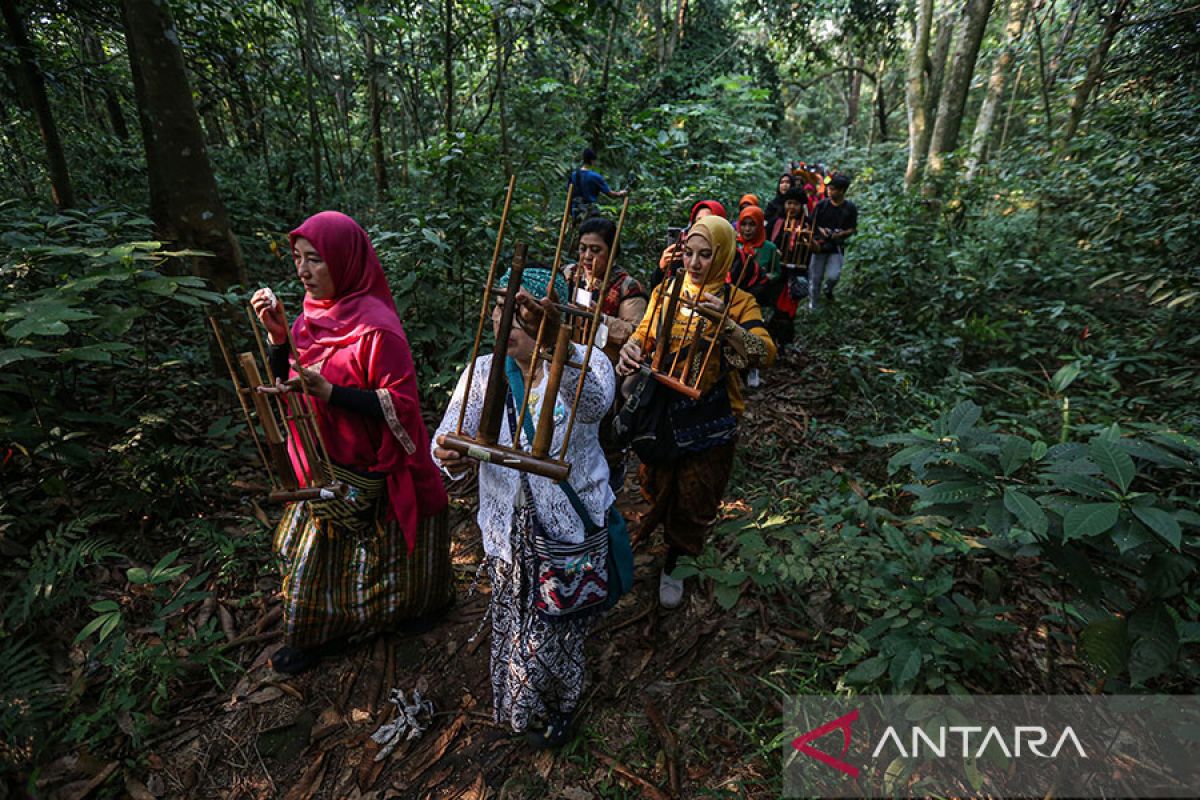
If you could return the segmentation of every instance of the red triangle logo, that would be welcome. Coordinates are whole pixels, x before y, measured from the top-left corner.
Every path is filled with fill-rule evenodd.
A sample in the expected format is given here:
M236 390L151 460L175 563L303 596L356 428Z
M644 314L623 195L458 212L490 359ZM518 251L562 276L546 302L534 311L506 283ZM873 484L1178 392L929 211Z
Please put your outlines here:
M859 769L843 761L849 750L851 739L851 724L858 719L859 711L855 709L847 714L803 734L792 741L793 748L815 759L820 762L853 778L858 778ZM841 730L843 737L843 745L840 759L825 752L812 747L809 743L821 738L834 730Z

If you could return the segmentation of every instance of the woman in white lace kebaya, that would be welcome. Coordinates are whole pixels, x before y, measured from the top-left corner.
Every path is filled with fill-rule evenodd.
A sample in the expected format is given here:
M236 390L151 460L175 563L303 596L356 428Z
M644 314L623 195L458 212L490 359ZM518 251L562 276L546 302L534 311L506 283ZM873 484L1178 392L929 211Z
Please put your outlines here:
M584 640L595 618L564 618L551 622L535 614L536 576L530 533L535 521L552 540L580 544L585 537L585 525L556 481L490 463L480 463L478 516L491 584L491 669L495 720L507 722L515 732L527 732L535 747L558 746L568 739L572 715L581 700L585 676ZM603 524L614 497L608 482L608 467L599 442L599 426L613 399L616 379L610 361L598 347L591 354L567 453L560 452L581 371L566 366L554 408L555 424L551 454L571 464L569 482L594 524ZM533 298L545 297L550 271L531 267L523 272L517 310L507 352L510 374L515 364L528 367L538 325L544 313L547 318L543 341L554 342L560 319L552 307ZM469 461L441 446L441 436L456 429L461 407L466 404L463 433L476 435L493 356L489 354L476 360L469 398L465 397L466 375L461 376L455 392L434 437L433 456L452 479L462 478ZM535 429L547 381L543 363L539 358L528 406ZM499 438L500 445L512 445L516 410L506 408ZM568 362L583 363L585 347L574 344ZM555 282L556 297L565 299L568 289L560 275ZM520 435L521 450L531 446L523 429ZM494 326L499 320L498 309L493 315ZM507 285L507 274L498 283Z

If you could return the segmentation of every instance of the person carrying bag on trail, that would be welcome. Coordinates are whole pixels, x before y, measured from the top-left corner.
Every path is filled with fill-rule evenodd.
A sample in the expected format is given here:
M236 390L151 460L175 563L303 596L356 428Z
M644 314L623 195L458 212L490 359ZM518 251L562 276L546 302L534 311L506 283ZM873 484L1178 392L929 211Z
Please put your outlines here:
M831 178L828 185L828 197L820 201L813 212L814 240L814 252L811 257L808 270L808 293L809 309L815 311L818 307L823 283L825 300L830 302L834 301L834 291L843 269L846 240L857 231L858 210L854 203L846 199L846 192L851 182L850 176L838 173Z
M643 518L638 538L644 540L661 523L669 550L659 581L659 601L664 608L676 608L683 602L684 582L671 576L681 555L699 556L718 515L721 499L732 470L739 418L744 409L738 370L771 365L776 348L766 331L758 304L750 294L725 283L737 247L733 228L723 217L712 215L696 220L684 242L683 269L652 292L648 313L622 350L617 372L626 377L643 371L643 353L662 347L668 355L689 347L695 328L688 313L676 313L673 320L662 319L668 304L661 301L678 279L685 281L682 290L718 319L728 304L729 312L719 336L718 355L704 362L704 352L695 352L694 373L698 375L699 398L693 400L658 383L651 388L668 398L656 431L657 445L638 451L644 462L639 473L643 496L653 505ZM644 374L638 377L653 383L656 379ZM653 340L660 330L665 341ZM669 454L661 461L655 454Z

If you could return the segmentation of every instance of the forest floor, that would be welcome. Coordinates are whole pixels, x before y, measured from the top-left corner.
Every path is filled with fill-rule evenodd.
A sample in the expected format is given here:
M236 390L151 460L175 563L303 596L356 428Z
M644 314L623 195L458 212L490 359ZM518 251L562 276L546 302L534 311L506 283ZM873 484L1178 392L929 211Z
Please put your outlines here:
M307 800L311 798L603 798L778 797L784 691L831 691L830 678L821 668L833 655L819 593L805 599L749 591L727 612L715 602L710 586L691 578L685 605L671 612L658 608L657 579L665 548L657 532L635 544L636 588L600 620L588 646L589 684L572 743L558 751L538 752L491 718L486 578L473 595L468 593L483 554L474 520L473 479L452 498L453 554L457 583L457 605L432 629L420 635L390 634L346 648L292 679L273 672L266 663L279 644L278 593L259 578L265 602L230 613L243 645L233 650L245 671L234 687L214 688L178 704L170 729L148 745L146 774L125 786L132 796ZM751 398L743 424L741 461L722 511L728 521L751 511L739 492L755 484L758 492L777 479L840 470L850 457L813 431L841 427L848 405L837 401L819 357L805 352L784 354ZM389 693L419 690L435 707L427 731L382 759L371 734L397 714ZM618 500L635 539L645 509L632 468ZM772 459L756 458L756 443L772 442ZM725 545L719 527L711 546Z

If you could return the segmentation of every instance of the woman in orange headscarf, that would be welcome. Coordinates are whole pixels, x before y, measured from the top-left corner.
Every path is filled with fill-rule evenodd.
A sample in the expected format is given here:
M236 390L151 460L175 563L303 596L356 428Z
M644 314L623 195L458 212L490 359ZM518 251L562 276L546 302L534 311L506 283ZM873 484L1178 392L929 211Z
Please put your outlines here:
M675 281L684 281L682 292L719 316L728 304L729 312L720 335L720 357L709 360L699 380L700 397L693 401L680 394L671 400L677 458L659 463L643 463L640 473L643 494L653 506L643 519L639 536L643 538L662 522L669 551L660 579L659 602L666 608L676 608L683 600L684 582L671 576L680 555L699 556L715 520L733 465L738 420L744 409L738 370L769 365L775 359L775 346L767 333L758 304L752 295L726 282L735 255L736 241L732 226L723 218L715 215L696 220L683 244L684 269L652 291L648 312L621 351L617 373L631 375L639 370L644 352L661 347L671 354L689 345L697 325L683 308L669 324L669 341L655 342L655 334L666 327L663 319ZM677 421L687 417L686 429Z

